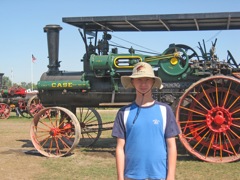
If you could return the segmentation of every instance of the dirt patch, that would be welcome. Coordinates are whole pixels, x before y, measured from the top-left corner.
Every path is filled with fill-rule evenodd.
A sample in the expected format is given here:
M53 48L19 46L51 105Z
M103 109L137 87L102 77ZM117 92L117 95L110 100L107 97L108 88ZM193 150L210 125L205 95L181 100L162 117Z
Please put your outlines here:
M29 124L30 124L29 120L18 122L20 121L6 120L1 120L0 125L0 140L1 144L0 149L0 160L1 158L0 169L1 179L31 179L37 172L32 170L37 168L39 172L43 171L40 166L43 159L38 156L29 155L28 152L35 151L31 143L29 133ZM31 162L37 162L35 163L29 163Z

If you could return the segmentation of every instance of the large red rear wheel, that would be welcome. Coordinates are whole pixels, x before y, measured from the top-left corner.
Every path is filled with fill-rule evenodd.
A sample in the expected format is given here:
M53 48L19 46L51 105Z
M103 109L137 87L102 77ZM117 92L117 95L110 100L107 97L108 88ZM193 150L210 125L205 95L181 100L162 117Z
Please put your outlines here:
M64 156L70 153L78 144L80 140L81 129L77 118L72 112L67 109L60 107L49 107L41 110L35 115L31 125L30 133L32 142L35 148L43 155L49 157L57 157Z
M232 162L240 159L240 80L232 77L219 75L205 78L193 84L188 88L180 99L176 112L176 118L182 133L178 136L182 143L189 152L203 161L219 163L228 162Z

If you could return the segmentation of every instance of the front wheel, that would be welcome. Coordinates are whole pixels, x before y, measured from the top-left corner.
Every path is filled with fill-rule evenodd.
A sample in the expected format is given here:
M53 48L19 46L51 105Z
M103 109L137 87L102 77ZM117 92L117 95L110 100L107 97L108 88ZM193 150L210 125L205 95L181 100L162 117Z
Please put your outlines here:
M45 156L50 157L58 157L68 155L78 144L80 140L81 129L80 128L79 123L76 117L72 112L67 109L60 107L49 107L43 109L36 114L35 115L33 120L31 124L30 134L32 142L34 146L38 151L40 153Z

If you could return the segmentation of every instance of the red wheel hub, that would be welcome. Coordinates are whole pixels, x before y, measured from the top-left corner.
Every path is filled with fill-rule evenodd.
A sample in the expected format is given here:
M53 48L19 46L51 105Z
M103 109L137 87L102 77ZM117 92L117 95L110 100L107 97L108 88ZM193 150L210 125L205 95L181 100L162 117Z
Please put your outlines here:
M66 123L64 126L59 128L60 127L55 127L51 128L49 134L52 136L56 136L60 134L61 133L62 134L66 133L70 133L72 128L73 128L73 127L72 123Z
M56 136L60 133L60 129L58 128L51 128L50 132L49 133L50 135L55 137Z
M228 110L223 107L213 107L213 109L209 111L208 112L206 120L208 126L212 131L217 132L223 132L227 130L228 130L232 123L231 116L231 115Z
M218 125L220 126L221 125L225 122L225 119L222 112L220 111L219 110L216 114L215 119L214 117L214 122Z

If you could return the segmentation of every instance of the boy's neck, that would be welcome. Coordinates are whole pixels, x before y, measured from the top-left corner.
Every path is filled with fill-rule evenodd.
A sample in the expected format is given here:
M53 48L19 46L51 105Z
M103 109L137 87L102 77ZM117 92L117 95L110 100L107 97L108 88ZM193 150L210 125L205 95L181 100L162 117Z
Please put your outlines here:
M153 105L155 101L152 97L152 96L153 95L148 93L144 95L138 94L137 95L135 100L136 104L142 107L145 107Z

